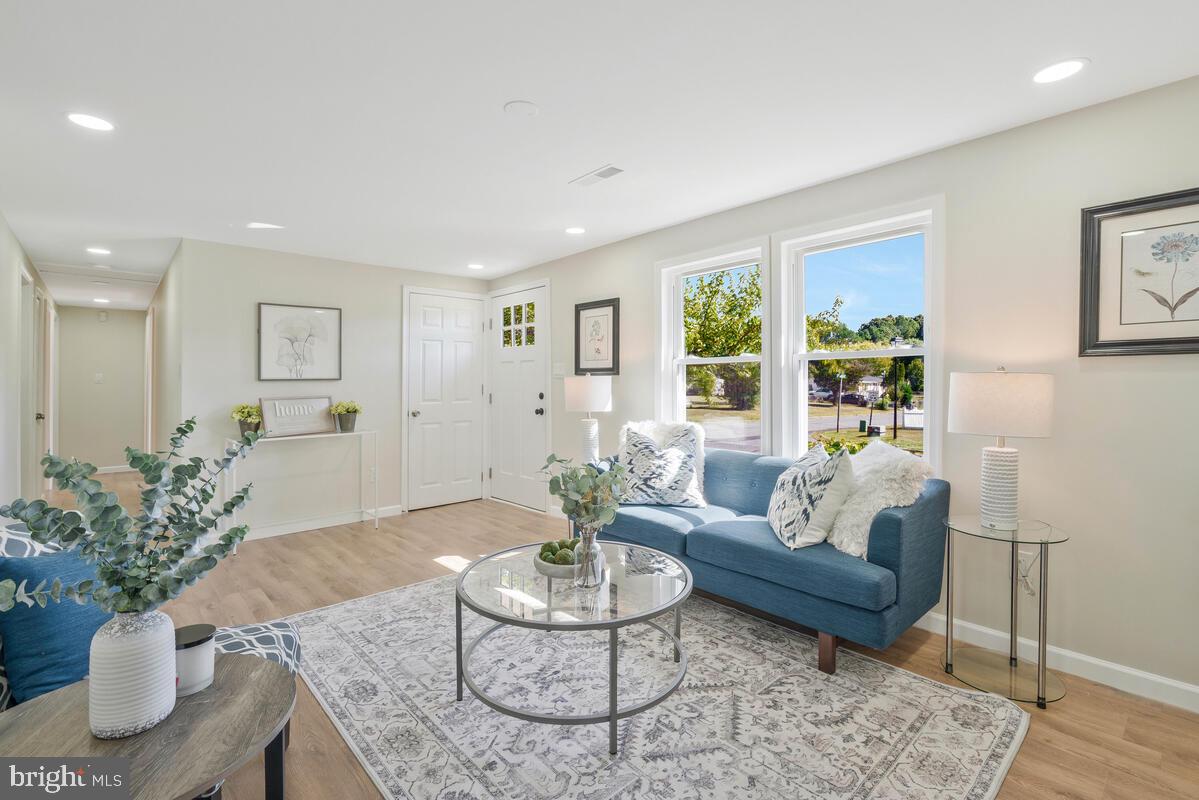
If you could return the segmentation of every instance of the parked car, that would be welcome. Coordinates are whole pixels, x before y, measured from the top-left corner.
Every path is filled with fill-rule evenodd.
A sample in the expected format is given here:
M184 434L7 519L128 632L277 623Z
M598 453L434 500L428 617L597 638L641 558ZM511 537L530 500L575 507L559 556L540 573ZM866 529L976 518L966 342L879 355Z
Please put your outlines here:
M867 404L866 398L862 395L855 393L844 393L841 398L843 405L851 405L849 404L864 406Z
M826 401L830 401L834 395L830 390L822 389L816 389L809 392L809 401L815 401L819 402Z

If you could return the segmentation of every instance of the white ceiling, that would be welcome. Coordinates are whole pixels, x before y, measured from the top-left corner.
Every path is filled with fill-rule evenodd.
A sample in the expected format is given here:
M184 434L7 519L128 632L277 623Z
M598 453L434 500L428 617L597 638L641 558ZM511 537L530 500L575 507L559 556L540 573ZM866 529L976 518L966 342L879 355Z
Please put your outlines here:
M867 3L785 0L681 0L386 2L111 0L2 0L0 24L0 209L35 262L82 266L96 261L83 248L100 243L114 252L100 263L153 277L163 271L180 236L400 267L489 277L862 169L1199 73L1199 51L1180 32L1199 30L1199 4L1193 0ZM1093 63L1075 78L1048 86L1030 81L1036 69L1071 56L1089 56ZM105 135L66 122L69 110L101 115L118 126ZM568 185L568 180L611 162L626 173L589 187ZM511 99L532 99L542 110L537 117L505 115L500 108ZM286 230L246 231L251 219L283 224ZM583 237L562 233L574 224L588 229ZM487 265L483 272L466 273L469 262Z

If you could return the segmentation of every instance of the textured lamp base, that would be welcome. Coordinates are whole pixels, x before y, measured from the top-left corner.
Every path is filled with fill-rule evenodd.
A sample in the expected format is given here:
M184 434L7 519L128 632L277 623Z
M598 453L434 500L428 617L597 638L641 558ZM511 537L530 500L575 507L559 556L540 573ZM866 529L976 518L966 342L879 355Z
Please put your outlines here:
M1018 450L1012 447L984 447L982 457L980 511L982 525L995 530L1018 530Z
M599 458L599 445L598 420L591 418L585 418L581 420L582 432L582 463L586 464L598 462Z

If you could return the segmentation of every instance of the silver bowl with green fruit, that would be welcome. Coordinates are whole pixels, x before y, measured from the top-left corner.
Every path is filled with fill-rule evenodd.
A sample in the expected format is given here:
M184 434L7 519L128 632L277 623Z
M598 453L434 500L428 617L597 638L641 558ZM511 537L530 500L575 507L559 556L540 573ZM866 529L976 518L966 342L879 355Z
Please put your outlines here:
M576 538L545 542L534 558L535 569L548 577L570 579L574 577L575 562L574 549L580 540Z

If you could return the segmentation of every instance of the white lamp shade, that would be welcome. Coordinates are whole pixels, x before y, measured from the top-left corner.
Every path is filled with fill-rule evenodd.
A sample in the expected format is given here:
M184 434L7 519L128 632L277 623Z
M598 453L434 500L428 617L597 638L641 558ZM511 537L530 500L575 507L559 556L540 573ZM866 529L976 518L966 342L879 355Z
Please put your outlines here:
M601 376L585 375L583 376L569 376L564 379L565 387L565 407L566 411L587 413L612 411L611 376Z
M1051 436L1054 378L1051 374L995 371L991 372L954 372L950 373L948 420L948 432L1009 437L1044 438Z

